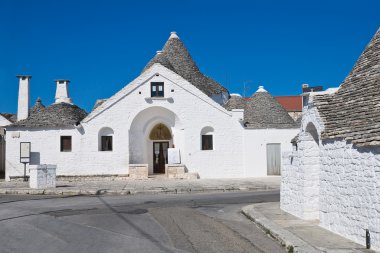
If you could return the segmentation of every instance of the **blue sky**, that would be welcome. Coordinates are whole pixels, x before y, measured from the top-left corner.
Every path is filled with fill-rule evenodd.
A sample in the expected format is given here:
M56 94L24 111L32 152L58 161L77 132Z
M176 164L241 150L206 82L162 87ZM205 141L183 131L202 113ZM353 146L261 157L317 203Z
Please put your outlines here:
M35 0L31 1L1 0L0 8L0 112L17 112L18 79L14 76L22 74L32 75L31 86L31 107L39 96L47 106L54 101L56 79L70 79L69 92L75 104L89 112L97 99L111 96L139 75L145 65L165 43L172 31L176 31L203 72L224 85L232 93L243 93L243 82L251 80L246 94L250 95L262 84L272 95L298 95L303 82L313 86L322 85L326 88L338 86L349 72L356 60L380 25L380 0L344 1L263 1L246 0L222 1L195 0L191 1L166 0L156 1L81 1L77 0L51 1Z

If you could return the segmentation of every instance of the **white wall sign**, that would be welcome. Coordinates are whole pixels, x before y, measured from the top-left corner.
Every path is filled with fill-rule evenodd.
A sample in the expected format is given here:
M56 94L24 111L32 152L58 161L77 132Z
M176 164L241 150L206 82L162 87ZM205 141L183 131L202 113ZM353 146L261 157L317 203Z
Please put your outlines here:
M20 142L20 163L29 163L30 161L31 143L29 142Z
M179 164L181 163L180 154L180 150L177 148L168 148L168 164Z

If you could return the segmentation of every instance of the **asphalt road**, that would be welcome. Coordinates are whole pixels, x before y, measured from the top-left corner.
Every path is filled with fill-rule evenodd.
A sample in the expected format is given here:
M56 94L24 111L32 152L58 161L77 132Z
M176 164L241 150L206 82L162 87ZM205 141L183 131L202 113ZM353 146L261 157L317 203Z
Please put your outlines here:
M279 191L272 192L244 192L205 194L164 195L108 196L86 197L11 196L7 195L0 196L0 252L139 252L263 252L285 252L284 248L268 236L253 223L240 213L242 206L253 203L275 201L279 201Z

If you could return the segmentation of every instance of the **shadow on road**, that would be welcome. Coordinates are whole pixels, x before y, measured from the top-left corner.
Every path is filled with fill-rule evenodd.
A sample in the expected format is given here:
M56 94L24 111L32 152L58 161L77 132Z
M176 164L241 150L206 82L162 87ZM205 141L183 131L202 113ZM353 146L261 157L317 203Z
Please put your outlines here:
M157 240L149 234L142 230L142 229L131 222L119 212L105 201L102 197L97 197L107 208L124 222L131 226L132 227L140 233L141 233L141 235L148 239L164 252L174 252L176 251L171 251L169 248L164 246L161 242Z

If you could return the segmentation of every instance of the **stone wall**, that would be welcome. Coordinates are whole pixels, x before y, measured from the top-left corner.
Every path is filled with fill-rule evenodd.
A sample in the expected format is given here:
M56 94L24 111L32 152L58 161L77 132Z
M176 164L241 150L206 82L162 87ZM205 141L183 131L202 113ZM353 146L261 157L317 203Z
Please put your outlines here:
M283 210L303 219L318 219L319 215L319 150L318 145L310 134L306 132L299 134L299 140L297 150L283 154L282 182L281 183L281 207Z
M298 152L294 151L295 152L283 152L282 162L281 179L281 188L280 205L281 209L293 215L301 218L303 217L303 213L304 197L303 190L305 182L305 173L303 169L298 165L300 164Z
M129 177L133 179L148 179L148 164L130 164L129 167Z
M319 218L320 226L365 246L365 229L369 229L371 236L372 249L380 250L380 148L359 149L343 140L336 140L320 141L320 134L325 128L313 103L311 96L305 104L303 114L301 130L298 136L297 149L292 152L284 153L283 158L281 192L281 208L285 211L304 219L310 219Z
M336 140L323 143L321 152L320 197L320 225L323 227L359 243L365 245L365 229L369 229L371 236L372 248L380 250L380 148L364 149L357 149L350 144L343 141Z
M323 122L321 120L318 112L313 103L313 97L307 97L307 103L304 104L302 115L301 130L298 134L298 139L294 145L294 149L292 153L284 153L283 158L281 192L281 209L303 219L318 219L319 215L319 195L320 153L319 149L320 141L319 135L324 128Z

